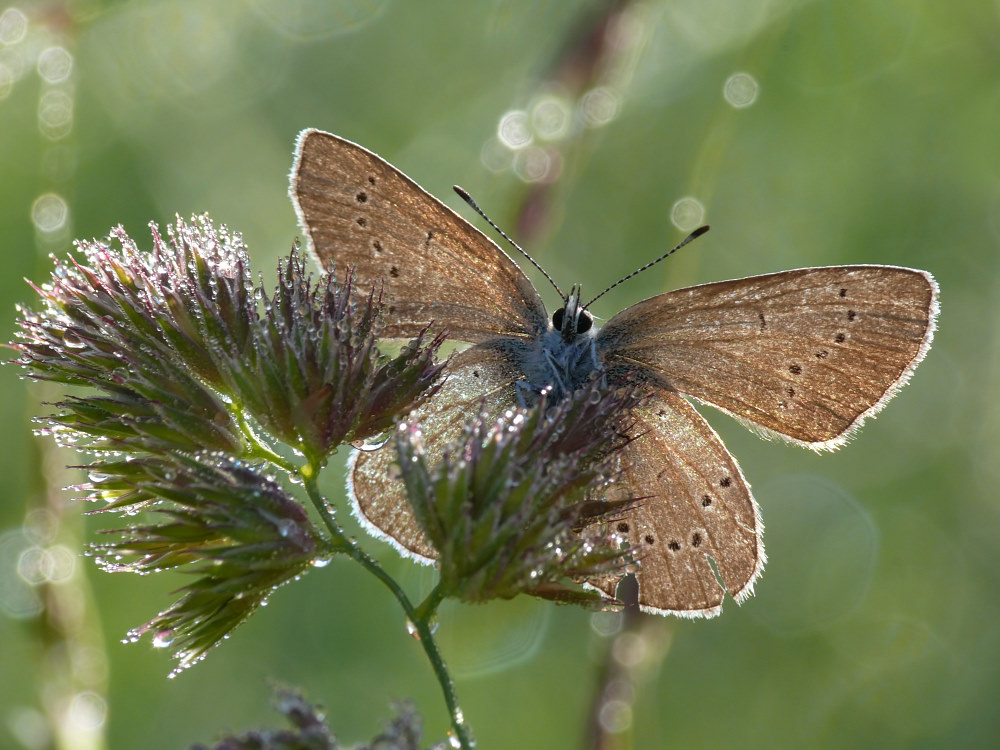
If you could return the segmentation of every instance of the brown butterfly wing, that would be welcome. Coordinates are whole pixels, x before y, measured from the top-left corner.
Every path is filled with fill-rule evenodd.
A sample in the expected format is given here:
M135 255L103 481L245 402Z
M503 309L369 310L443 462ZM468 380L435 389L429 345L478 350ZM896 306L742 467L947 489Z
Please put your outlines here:
M638 552L639 607L648 612L694 617L718 615L727 590L738 602L749 596L765 562L759 511L738 465L711 427L684 398L674 392L658 392L649 404L635 412L637 438L626 447L622 456L623 479L640 504L617 521L617 529ZM617 583L598 584L607 593L613 595Z
M764 429L817 449L832 449L844 441L866 417L875 414L907 380L930 346L937 312L937 284L927 272L888 266L846 266L804 269L692 287L649 298L614 316L598 334L597 347L612 375L634 372L666 389L690 395Z
M499 336L529 338L546 328L547 319L543 303L528 279L507 254L482 233L387 162L358 145L323 131L307 130L300 133L289 191L310 246L324 264L354 265L360 287L369 288L384 278L390 302L383 335L388 338L413 338L431 322L448 331L450 338L475 343Z
M459 438L465 425L482 409L488 420L495 420L517 403L514 382L521 375L510 363L509 356L504 350L487 346L475 346L453 356L447 370L447 377L440 390L430 402L411 413L408 419L417 421L421 427L424 449L430 466L437 464L447 443ZM390 467L398 458L392 443L374 451L359 451L353 456L349 492L355 514L372 535L393 544L403 555L428 563L437 556L413 516L402 481L394 477Z

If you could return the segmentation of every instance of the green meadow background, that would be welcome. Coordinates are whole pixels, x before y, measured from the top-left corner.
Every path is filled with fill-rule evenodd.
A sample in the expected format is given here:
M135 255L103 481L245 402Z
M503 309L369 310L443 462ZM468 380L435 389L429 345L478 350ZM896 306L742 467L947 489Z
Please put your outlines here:
M671 246L702 220L713 227L706 237L600 300L593 312L604 319L641 298L680 286L813 265L881 263L928 269L940 282L942 311L935 345L907 388L843 450L822 455L758 438L724 415L703 410L739 460L762 508L769 561L754 598L711 621L651 618L641 639L619 659L633 679L611 721L615 748L982 748L1000 737L1000 349L1000 4L991 0L669 0L643 2L330 0L83 1L0 4L0 317L5 341L13 335L14 304L32 297L22 278L45 279L49 252L63 253L75 237L101 237L119 223L148 246L147 224L203 212L243 233L257 268L268 278L299 232L286 189L295 135L306 126L331 130L376 151L467 216L450 187L459 183L565 287L577 282L593 294ZM297 685L326 708L333 729L346 744L373 737L396 699L412 697L424 718L427 741L443 738L448 722L437 684L389 593L357 567L339 560L286 587L203 663L169 681L170 656L146 642L122 645L126 631L164 608L182 579L103 574L77 554L109 519L82 518L62 488L80 480L60 467L82 460L32 436L32 419L61 394L22 382L14 367L0 368L0 748L172 748L279 721L270 708L270 680ZM483 748L584 748L612 621L577 609L516 599L484 606L445 606L438 633L468 719ZM370 548L416 597L433 579L373 540ZM326 487L343 502L341 457L327 470Z

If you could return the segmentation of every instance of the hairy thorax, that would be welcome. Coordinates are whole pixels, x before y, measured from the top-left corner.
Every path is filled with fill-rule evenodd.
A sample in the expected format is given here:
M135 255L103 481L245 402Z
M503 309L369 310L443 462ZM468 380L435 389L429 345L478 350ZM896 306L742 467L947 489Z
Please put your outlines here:
M596 329L592 328L583 333L572 335L569 339L556 329L551 327L535 341L533 346L524 352L521 364L524 379L518 386L519 395L526 407L532 405L543 392L548 392L557 400L567 396L603 373L603 365L598 358L595 345Z

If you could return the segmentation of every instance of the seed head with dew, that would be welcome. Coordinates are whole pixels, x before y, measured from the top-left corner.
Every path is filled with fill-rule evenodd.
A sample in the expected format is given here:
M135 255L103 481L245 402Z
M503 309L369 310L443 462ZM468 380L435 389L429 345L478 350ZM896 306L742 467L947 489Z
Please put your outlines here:
M433 390L442 366L433 360L441 339L423 333L394 358L382 357L375 344L384 302L375 289L358 296L349 271L341 285L328 273L313 282L297 249L280 265L278 286L270 296L251 277L247 253L240 236L202 216L168 226L166 238L152 225L153 250L144 253L120 226L111 232L111 241L78 241L76 255L55 262L51 283L35 288L44 305L40 312L21 309L17 360L32 378L97 388L104 396L60 402L61 412L52 419L69 442L91 441L105 450L121 441L146 441L145 451L217 449L238 455L252 438L245 417L249 416L270 437L293 446L314 460L322 460L344 442L362 441L387 430L395 418L422 402Z
M551 407L544 398L535 408L511 410L497 423L481 415L470 422L460 439L448 447L437 465L430 465L422 448L419 424L401 424L395 442L399 457L398 469L416 518L438 555L442 589L447 595L469 601L509 598L522 593L598 607L614 603L596 592L583 589L579 583L620 575L633 558L613 530L613 517L634 503L632 499L603 501L617 452L632 439L628 434L628 413L641 399L633 389L607 391L597 381Z
M171 570L195 576L193 581L180 589L180 599L128 635L131 642L149 634L157 646L171 649L178 661L174 674L194 664L263 604L276 588L307 572L323 544L302 506L285 493L280 486L249 465L220 454L187 455L175 454L106 467L104 477L90 485L91 498L107 504L93 512L124 511L139 506L148 511L145 517L153 520L105 532L111 539L91 545L90 552L106 571L144 574Z
M381 433L433 391L442 367L433 358L441 339L421 334L393 358L381 356L376 343L383 303L378 290L357 294L349 271L341 285L328 273L313 281L297 248L280 266L277 288L271 295L251 279L248 256L241 237L201 216L169 226L165 235L152 225L152 250L144 251L118 226L106 240L78 241L74 254L55 262L49 283L33 287L41 299L40 310L21 309L15 360L31 378L79 388L84 395L66 396L40 423L61 442L94 455L85 482L74 488L82 498L103 504L94 513L119 513L125 525L90 550L106 570L144 575L169 569L193 575L178 601L127 636L130 641L149 633L157 645L174 651L181 670L198 661L266 600L275 588L297 578L337 551L269 471L297 471L277 450L281 446L306 457L310 473L344 442L365 440Z

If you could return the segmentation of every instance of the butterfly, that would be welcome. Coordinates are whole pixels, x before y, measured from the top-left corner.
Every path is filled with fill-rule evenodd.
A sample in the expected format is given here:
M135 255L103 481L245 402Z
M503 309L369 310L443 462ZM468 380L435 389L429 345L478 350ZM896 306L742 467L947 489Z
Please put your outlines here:
M654 296L623 310L598 329L575 289L550 318L536 289L509 255L489 238L386 161L362 147L330 133L309 129L299 135L289 191L311 250L323 264L353 265L361 287L383 282L389 299L383 336L410 340L432 323L454 339L471 345L451 358L442 390L411 416L421 424L425 450L433 461L479 409L496 418L545 386L567 393L597 370L611 386L637 380L649 386L652 394L632 416L639 437L624 447L622 480L639 503L622 516L616 528L638 552L639 605L644 611L693 617L718 615L727 592L739 603L751 594L765 562L760 512L738 463L688 398L708 404L760 431L819 451L837 448L905 384L930 347L938 309L938 287L930 273L901 267L865 265L807 268L695 286ZM348 483L354 511L367 530L416 560L429 563L436 556L409 510L401 482L389 471L396 455L389 449L354 453ZM617 581L598 585L613 597Z

